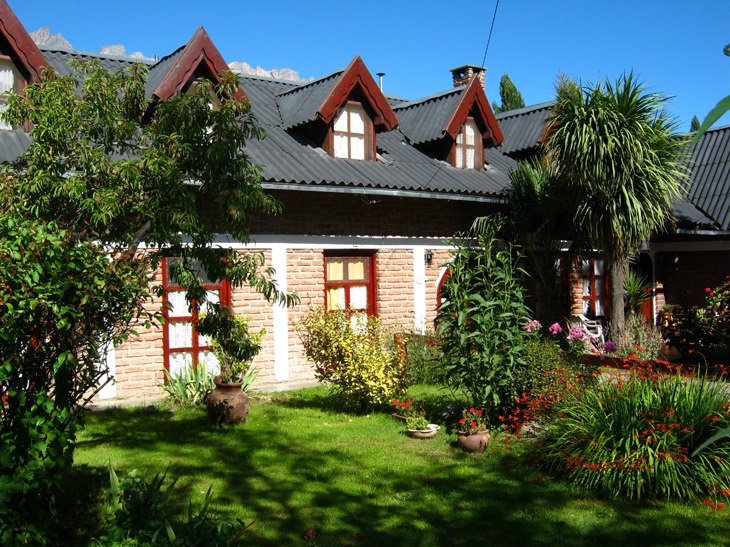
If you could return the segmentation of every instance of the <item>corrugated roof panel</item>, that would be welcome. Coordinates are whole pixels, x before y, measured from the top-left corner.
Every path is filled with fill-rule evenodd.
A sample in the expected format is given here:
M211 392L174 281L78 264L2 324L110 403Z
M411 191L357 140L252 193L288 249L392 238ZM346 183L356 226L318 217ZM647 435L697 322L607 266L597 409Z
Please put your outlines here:
M13 130L0 130L0 162L11 162L27 150L31 143L30 137L26 132L21 129L15 129Z
M311 122L316 119L318 109L332 90L342 73L339 71L318 80L304 84L300 86L277 95L277 102L285 128L291 128Z
M687 199L702 212L710 218L719 227L724 230L730 230L730 126L708 130L692 148L691 161L690 186L687 192Z
M417 101L413 101L395 106L393 109L399 121L399 128L409 139L413 144L420 144L437 140L442 138L445 127L458 105L461 95L465 88L463 86Z
M528 151L538 146L552 111L555 102L549 102L513 110L500 113L495 116L505 137L499 148L501 152L508 155L517 154Z
M182 53L185 46L183 45L171 54L164 57L150 67L147 80L145 84L145 91L147 98L152 97L160 84L172 68Z

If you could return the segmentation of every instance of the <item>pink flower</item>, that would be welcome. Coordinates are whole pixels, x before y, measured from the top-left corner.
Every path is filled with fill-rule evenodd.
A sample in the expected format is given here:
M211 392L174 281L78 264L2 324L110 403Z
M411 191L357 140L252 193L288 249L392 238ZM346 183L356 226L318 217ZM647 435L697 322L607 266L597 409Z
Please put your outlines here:
M548 330L549 330L550 334L555 335L557 335L563 332L563 330L559 323L556 322L551 325Z

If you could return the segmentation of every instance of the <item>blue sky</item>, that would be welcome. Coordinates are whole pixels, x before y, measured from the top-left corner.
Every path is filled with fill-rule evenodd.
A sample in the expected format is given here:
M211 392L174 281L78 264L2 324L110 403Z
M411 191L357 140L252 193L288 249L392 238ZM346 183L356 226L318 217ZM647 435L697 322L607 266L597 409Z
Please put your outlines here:
M103 45L124 44L128 52L165 55L187 41L198 26L204 26L227 61L243 61L269 69L289 66L303 77L319 77L346 66L359 53L372 73L385 72L384 88L387 93L410 98L421 97L451 87L449 69L466 64L481 65L496 0L450 2L429 0L407 1L329 1L141 0L114 2L80 0L8 0L28 31L47 25L53 33L61 32L77 50L98 51ZM702 118L720 99L730 93L730 57L723 56L722 49L730 40L730 0L610 0L501 0L487 58L487 94L490 101L497 100L500 74L508 72L529 105L553 99L555 78L560 71L588 83L619 76L624 71L634 70L650 89L674 97L667 108L679 119L681 129L687 129L694 113ZM730 116L725 116L720 123L730 124Z

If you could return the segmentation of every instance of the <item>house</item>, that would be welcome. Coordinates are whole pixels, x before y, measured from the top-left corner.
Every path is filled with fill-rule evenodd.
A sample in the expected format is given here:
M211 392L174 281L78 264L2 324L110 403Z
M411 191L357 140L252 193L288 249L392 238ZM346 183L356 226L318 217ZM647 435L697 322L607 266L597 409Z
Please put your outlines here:
M230 305L236 314L251 315L253 329L266 328L263 350L254 363L259 371L258 386L293 386L314 378L293 328L310 306L350 307L378 314L386 325L422 332L435 318L439 286L449 250L443 239L469 227L475 217L499 210L515 161L496 149L504 137L483 90L484 69L467 65L452 70L452 83L444 92L414 100L385 96L362 59L356 56L348 66L308 83L242 75L239 95L246 98L267 137L246 147L253 161L263 166L263 187L283 204L283 215L253 220L250 243L244 244L221 232L215 244L244 252L263 251L267 264L274 267L280 289L298 294L302 302L291 309L273 305L251 290L234 290L223 280L207 284L208 296ZM111 352L107 362L116 382L105 388L102 398L125 398L158 395L164 368L172 371L207 358L208 347L196 331L197 310L188 310L181 292L168 275L168 263L164 261L156 279L168 290L166 296L149 304L168 316L165 326L137 329L140 334ZM38 81L46 64L66 75L72 60L94 58L108 71L122 68L138 60L56 49L38 49L5 1L0 0L0 81L4 92ZM147 96L163 101L188 89L199 77L215 80L228 66L204 29L200 28L185 45L148 66ZM0 161L11 161L29 145L25 128L0 128Z
M653 283L653 296L641 312L653 322L664 306L678 304L686 305L703 304L705 300L705 287L716 287L730 271L730 125L708 130L691 148L688 167L689 181L685 194L673 206L671 213L672 220L665 233L656 235L644 245L636 262L631 266ZM554 103L548 102L498 114L496 118L505 137L498 150L518 162L539 155L542 140ZM564 316L580 314L605 318L610 281L600 258L585 257L579 267L572 269L564 279Z

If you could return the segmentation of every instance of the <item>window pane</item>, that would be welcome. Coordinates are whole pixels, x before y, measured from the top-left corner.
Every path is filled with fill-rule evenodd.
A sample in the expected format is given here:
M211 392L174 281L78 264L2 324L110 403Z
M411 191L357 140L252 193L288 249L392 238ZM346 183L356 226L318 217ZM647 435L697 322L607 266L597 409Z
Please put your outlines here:
M582 263L582 277L586 277L590 275L590 261L588 260L583 260Z
M171 353L169 357L169 373L174 377L179 377L181 373L192 366L192 353L186 352L184 353Z
M350 115L350 133L365 134L365 114L363 110L359 108L352 108Z
M464 168L464 163L463 148L461 147L457 147L456 152L456 156L455 167L458 168Z
M334 123L334 130L340 132L347 132L348 127L347 126L347 109L343 109L341 113L337 117Z
M348 275L347 280L352 281L367 280L366 268L367 262L367 258L353 258L348 261Z
M466 144L471 145L475 144L476 126L475 122L471 121L467 121L465 125L466 140Z
M330 310L345 309L346 305L345 300L345 287L335 287L327 289L327 309Z
M594 261L594 274L597 275L604 275L604 261L601 259L597 259L595 260Z
M366 310L368 306L367 305L367 286L354 286L350 288L350 307L354 309L361 309Z
M471 168L475 167L475 150L472 148L467 148L466 151L466 167Z
M583 303L583 312L582 310L583 315L590 315L591 312L590 307L590 300L584 300Z
M17 90L16 84L18 79L17 76L17 71L12 61L5 59L0 61L0 94L4 94L9 92L12 90Z
M207 274L198 260L191 260L190 266L191 271L197 275L201 279L204 284L209 284L219 282L210 280ZM177 282L171 271L173 265L177 262L178 258L167 258L168 269L167 267L167 276L166 283L176 284Z
M591 290L590 279L584 279L582 280L583 284L582 295L585 296L590 296L591 294Z
M216 375L220 374L220 365L217 359L214 354L210 351L202 351L199 356L198 362L199 366L204 365L207 371L212 375Z
M340 135L334 134L334 156L337 158L348 158L348 137L345 135Z
M178 317L191 316L192 314L191 310L186 301L184 291L168 291L167 296L169 308L168 311L168 316L172 318Z
M327 258L327 281L340 281L344 280L344 259L338 258Z
M595 295L599 296L603 296L604 294L604 286L603 279L601 278L596 278L594 282L595 290Z
M179 348L192 347L192 322L173 322L168 324L169 332L169 348Z
M604 301L599 299L598 298L595 302L595 312L596 316L603 316L604 314Z
M354 136L350 138L351 149L350 154L351 159L365 160L365 138Z
M200 309L200 313L208 313L210 310L210 305L215 304L220 304L220 292L217 290L206 290L206 300L203 304Z

